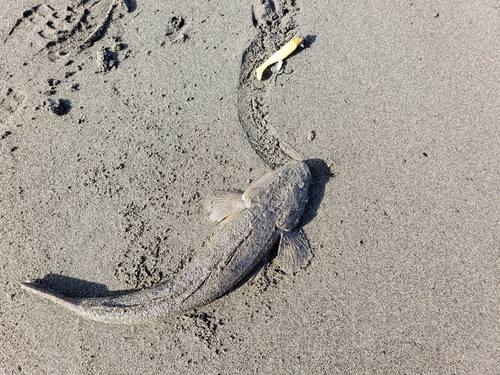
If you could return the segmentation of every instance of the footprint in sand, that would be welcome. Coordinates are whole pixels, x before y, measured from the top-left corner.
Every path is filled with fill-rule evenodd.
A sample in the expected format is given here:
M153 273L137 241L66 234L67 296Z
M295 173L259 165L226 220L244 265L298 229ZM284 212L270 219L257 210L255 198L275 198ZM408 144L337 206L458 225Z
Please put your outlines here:
M54 62L61 57L73 52L78 53L91 46L104 36L109 26L116 8L121 3L117 0L100 0L89 2L80 0L72 3L63 10L57 10L49 5L37 5L25 11L22 17L17 20L5 39L4 44L22 31L30 31L42 38L36 42L43 45L39 52L46 52L49 59Z

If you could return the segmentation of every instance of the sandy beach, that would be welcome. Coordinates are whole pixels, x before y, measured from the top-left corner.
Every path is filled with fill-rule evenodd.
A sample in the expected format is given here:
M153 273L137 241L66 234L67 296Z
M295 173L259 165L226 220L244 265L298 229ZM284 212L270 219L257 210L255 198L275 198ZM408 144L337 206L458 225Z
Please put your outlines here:
M0 267L0 374L500 374L500 245L499 18L498 2L357 3L328 1L252 1L235 3L218 1L54 0L5 0L0 18ZM308 267L292 275L281 272L271 261L255 279L208 305L181 314L139 324L107 324L88 320L20 289L19 282L34 279L70 297L101 297L113 292L151 287L178 274L202 252L219 227L208 220L203 203L216 191L234 189L242 191L261 176L293 159L305 160L313 177L307 208L300 224L314 254ZM297 34L304 37L304 44L284 61L281 74L268 67L261 82L255 79L255 68Z

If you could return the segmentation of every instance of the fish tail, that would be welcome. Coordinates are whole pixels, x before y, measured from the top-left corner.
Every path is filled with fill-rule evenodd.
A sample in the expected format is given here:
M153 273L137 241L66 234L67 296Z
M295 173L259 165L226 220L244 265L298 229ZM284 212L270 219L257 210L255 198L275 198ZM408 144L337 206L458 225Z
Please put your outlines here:
M25 282L20 282L21 288L41 297L49 300L54 302L67 308L73 309L78 304L76 299L67 297L61 294L56 292L49 288L41 284L34 282L27 281Z
M163 300L158 303L147 304L142 302L143 298L143 292L137 292L115 297L87 298L70 298L47 287L39 283L27 281L28 282L21 282L20 286L25 290L42 297L76 313L81 316L97 321L108 323L134 323L145 320L156 318L169 309L174 313L176 309L170 301Z

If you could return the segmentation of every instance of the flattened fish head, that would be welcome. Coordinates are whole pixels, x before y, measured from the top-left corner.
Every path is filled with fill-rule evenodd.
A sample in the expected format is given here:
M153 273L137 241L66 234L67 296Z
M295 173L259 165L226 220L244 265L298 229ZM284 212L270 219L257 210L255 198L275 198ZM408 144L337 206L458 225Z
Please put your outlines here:
M304 162L296 161L291 161L280 168L267 174L251 185L243 194L243 198L248 207L258 206L263 209L274 218L277 227L284 230L291 230L295 228L299 221L303 213L308 197L308 192L311 176L308 166Z

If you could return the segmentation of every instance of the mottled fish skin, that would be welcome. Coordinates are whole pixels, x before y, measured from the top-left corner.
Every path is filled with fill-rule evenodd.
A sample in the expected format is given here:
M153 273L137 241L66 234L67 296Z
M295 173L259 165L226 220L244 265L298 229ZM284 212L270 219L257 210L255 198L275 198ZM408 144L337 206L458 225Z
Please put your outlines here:
M230 207L222 229L211 242L204 253L177 276L155 287L119 296L96 298L69 298L35 282L24 282L20 284L24 289L49 299L85 317L98 321L112 323L135 323L146 320L164 317L189 310L209 303L230 291L258 266L277 241L281 238L277 259L285 272L294 272L306 266L311 256L309 251L307 242L301 233L292 231L297 225L302 215L306 203L311 176L307 164L297 161L291 161L282 167L264 176L253 184L241 195L229 205L219 204L225 200L234 198L235 193L219 196L209 208L220 221L226 215L222 212Z

